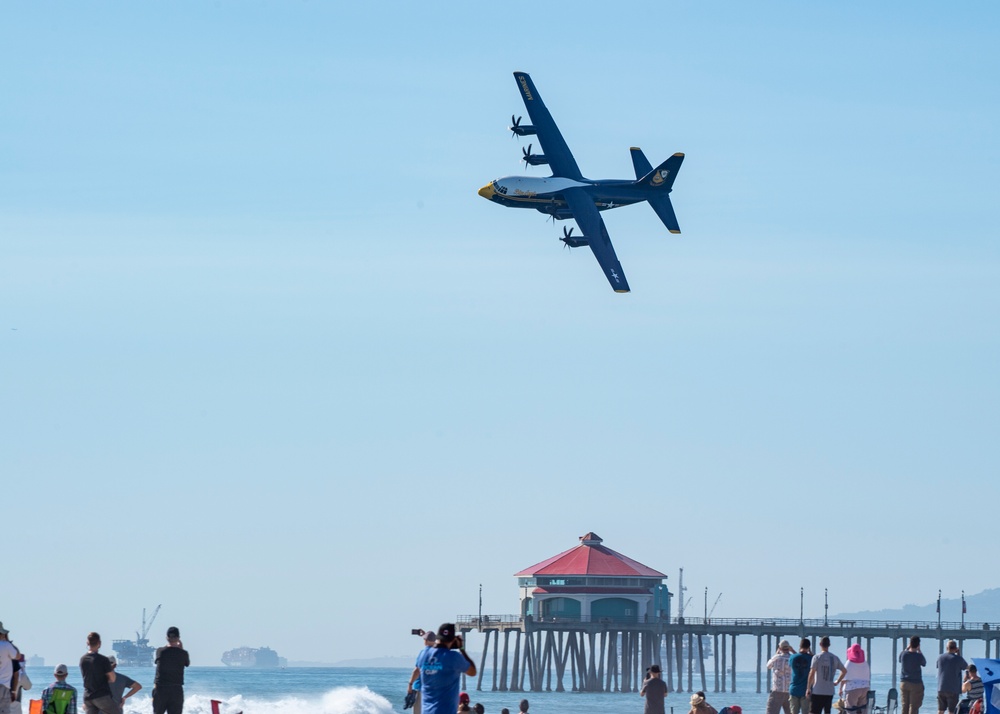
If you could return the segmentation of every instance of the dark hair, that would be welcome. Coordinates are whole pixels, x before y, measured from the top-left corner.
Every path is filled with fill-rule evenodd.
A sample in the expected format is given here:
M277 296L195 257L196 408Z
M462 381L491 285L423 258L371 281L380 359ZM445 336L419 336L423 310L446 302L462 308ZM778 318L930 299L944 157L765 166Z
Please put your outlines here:
M507 708L502 708L501 710L501 714L510 714L509 709Z
M484 714L485 709L483 704L478 702L474 705L473 710L478 714Z
M811 649L811 641L807 638L802 638L800 644L800 649Z
M828 636L824 636L820 641L820 646L826 648L830 647L830 639Z
M910 647L919 647L921 640L919 636L914 635L910 637L909 644Z
M96 646L101 644L101 639L100 635L96 632L92 632L87 635L87 644L92 647Z
M522 699L519 704L519 712L528 712L529 703L527 699Z

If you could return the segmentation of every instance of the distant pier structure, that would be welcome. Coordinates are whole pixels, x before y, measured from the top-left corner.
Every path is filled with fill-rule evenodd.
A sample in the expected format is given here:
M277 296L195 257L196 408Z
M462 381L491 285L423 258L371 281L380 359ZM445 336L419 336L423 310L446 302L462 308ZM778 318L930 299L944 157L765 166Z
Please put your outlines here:
M460 632L478 631L485 635L476 688L482 691L485 680L493 691L545 691L638 692L647 666L659 664L672 691L736 691L736 637L756 637L756 691L769 689L770 673L764 666L782 639L788 639L796 649L800 638L810 638L816 653L818 639L827 635L834 641L831 649L838 652L856 642L864 647L869 662L891 658L893 687L897 686L897 659L912 634L922 637L925 652L932 651L929 641L937 640L939 653L948 639L957 640L967 658L978 653L965 651L966 642L981 641L985 657L1000 656L1000 623L969 623L814 619L673 617L666 575L606 547L594 532L581 536L579 545L517 573L521 607L518 615L469 615L456 618ZM705 671L710 651L712 672Z

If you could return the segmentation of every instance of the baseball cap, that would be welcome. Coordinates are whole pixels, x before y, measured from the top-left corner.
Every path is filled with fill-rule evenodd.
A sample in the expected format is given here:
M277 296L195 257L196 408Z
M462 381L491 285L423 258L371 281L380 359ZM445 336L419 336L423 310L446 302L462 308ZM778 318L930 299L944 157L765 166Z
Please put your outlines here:
M109 655L108 658L109 662L113 664L117 664L117 660L115 655Z
M167 629L166 636L169 638L179 638L180 636L179 630L176 626L172 626Z
M436 640L437 634L432 630L427 630L422 638L426 641L432 641Z
M438 639L447 640L453 638L455 635L455 625L452 623L443 623L439 628L437 633Z
M9 634L8 630L4 628L2 622L0 622L0 634L4 635Z
M66 664L60 664L55 667L54 672L53 672L55 676L64 676L68 675L68 668Z

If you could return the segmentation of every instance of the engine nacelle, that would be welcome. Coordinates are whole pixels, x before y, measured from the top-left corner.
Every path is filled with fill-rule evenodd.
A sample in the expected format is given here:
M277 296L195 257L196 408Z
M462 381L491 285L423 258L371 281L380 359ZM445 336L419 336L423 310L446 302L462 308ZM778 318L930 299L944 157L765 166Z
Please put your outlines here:
M528 164L534 166L547 164L549 163L545 155L541 154L524 154L523 160Z
M582 247L589 245L589 241L584 237L578 238L564 237L559 239L571 248Z
M511 120L512 122L508 129L512 131L512 135L524 136L537 134L536 129L531 125L522 125L521 122L522 117L517 117L516 120L512 114Z

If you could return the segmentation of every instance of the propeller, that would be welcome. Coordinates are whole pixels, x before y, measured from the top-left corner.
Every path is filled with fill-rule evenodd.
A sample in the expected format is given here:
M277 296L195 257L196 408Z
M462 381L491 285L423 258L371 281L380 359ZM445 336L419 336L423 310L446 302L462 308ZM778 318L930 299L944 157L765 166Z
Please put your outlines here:
M568 228L564 225L563 232L563 237L559 239L564 243L564 247L571 250L572 246L569 244L573 240L572 235L574 229L571 227Z
M520 127L520 124L523 118L523 115L519 117L515 120L513 113L511 119L512 124L510 128L512 132L512 138L518 135L516 129Z
M532 144L529 143L528 147L526 149L522 147L523 159L521 159L525 162L525 166L532 165L530 161Z

